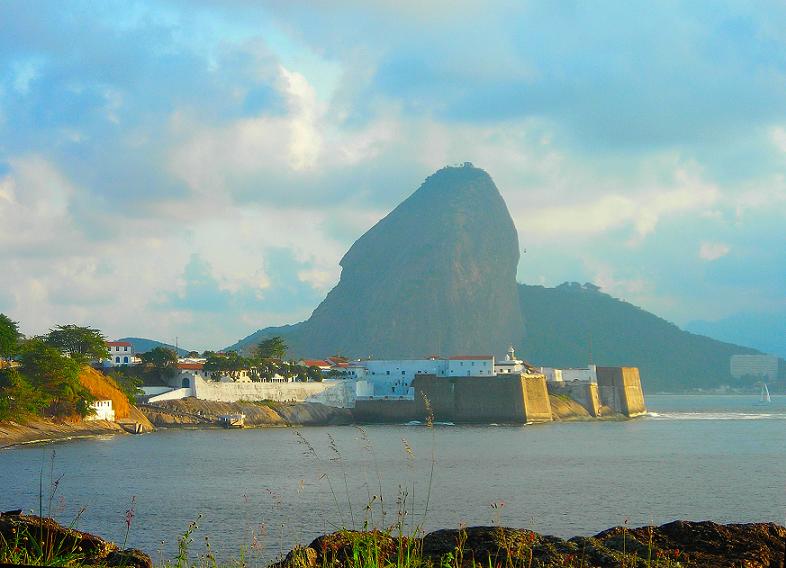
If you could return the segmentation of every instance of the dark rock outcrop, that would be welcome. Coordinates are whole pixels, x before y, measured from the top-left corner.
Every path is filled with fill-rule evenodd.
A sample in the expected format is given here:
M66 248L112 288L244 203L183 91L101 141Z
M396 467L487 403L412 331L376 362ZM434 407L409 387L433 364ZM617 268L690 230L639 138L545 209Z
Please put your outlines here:
M421 539L393 536L378 531L368 532L343 531L319 537L308 546L294 549L275 568L334 566L340 568L356 568L373 559L375 563L396 565L396 560L411 555L422 557L423 565L444 566L490 566L548 568L564 567L607 568L683 567L708 568L779 568L784 567L786 528L772 523L734 524L722 525L710 522L675 521L661 526L636 528L616 527L591 537L576 537L568 540L542 535L528 530L499 527L475 527L459 530L440 530L427 534Z
M121 550L118 546L94 535L63 526L51 519L30 515L23 515L19 510L7 513L0 514L0 543L2 554L0 561L9 564L59 565L67 560L72 565L124 566L130 568L152 568L152 562L149 556L138 550L132 549Z
M515 279L519 253L517 233L505 203L490 176L483 170L468 165L461 167L447 167L428 177L419 189L354 243L341 261L342 271L340 281L313 313L310 319L288 330L286 336L291 355L326 356L334 354L382 358L422 357L431 354L479 353L500 355L521 337L523 328ZM235 347L257 343L263 337L258 333Z

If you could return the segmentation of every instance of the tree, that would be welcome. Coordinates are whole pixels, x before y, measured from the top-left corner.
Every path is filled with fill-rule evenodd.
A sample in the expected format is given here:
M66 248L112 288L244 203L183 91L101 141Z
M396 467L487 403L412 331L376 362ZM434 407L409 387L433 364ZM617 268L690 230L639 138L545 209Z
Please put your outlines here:
M320 382L323 380L323 376L322 371L319 367L315 366L309 366L306 372L307 380L313 382Z
M144 394L140 387L144 384L143 379L137 375L131 374L127 368L112 368L105 372L114 379L120 389L131 404L135 404L136 397Z
M89 392L80 384L79 375L83 363L77 359L65 355L61 349L50 345L45 338L34 338L23 343L20 350L21 372L32 386L42 392L50 400L49 411L56 416L68 416L77 413L84 416L89 412L89 404L93 399Z
M51 399L38 389L32 386L18 370L14 368L0 369L0 420L6 420L10 419L17 420L24 419L25 415L36 414L51 404Z
M220 378L221 375L227 375L236 380L241 370L252 368L253 362L234 351L230 351L226 353L210 353L207 355L204 370L214 376L214 378Z
M146 371L157 376L159 380L163 382L167 378L174 377L177 371L177 366L178 358L175 351L166 347L158 346L147 352L140 355L141 362Z
M271 359L282 360L286 355L288 347L284 339L280 336L276 336L265 340L258 344L255 351L258 358L263 359Z
M106 339L97 329L70 324L57 326L45 336L46 343L60 350L75 360L84 363L94 360L106 359L109 355Z
M21 335L18 329L18 323L12 320L4 314L0 313L0 369L4 366L4 361L16 353Z

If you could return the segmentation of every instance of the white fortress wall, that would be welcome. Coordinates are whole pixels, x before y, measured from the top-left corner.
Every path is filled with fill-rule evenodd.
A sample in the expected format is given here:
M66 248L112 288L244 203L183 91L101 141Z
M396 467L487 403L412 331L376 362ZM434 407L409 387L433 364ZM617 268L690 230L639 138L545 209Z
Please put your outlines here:
M194 396L193 390L190 388L181 388L179 389L169 390L151 397L146 401L149 403L154 403L169 400L177 400L189 397Z
M282 402L316 402L335 407L349 408L354 406L355 394L355 386L354 381L341 380L336 381L326 380L319 382L290 382L286 383L272 382L229 383L209 381L196 377L194 381L195 397L199 399L224 402L272 400Z

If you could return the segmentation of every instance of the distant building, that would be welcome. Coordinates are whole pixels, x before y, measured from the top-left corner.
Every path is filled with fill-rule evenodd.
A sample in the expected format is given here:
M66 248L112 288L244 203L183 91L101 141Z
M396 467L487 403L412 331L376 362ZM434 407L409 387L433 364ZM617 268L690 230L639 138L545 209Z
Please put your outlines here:
M111 342L107 342L109 357L103 363L105 367L110 367L126 365L132 365L138 363L133 345L129 342L123 341L115 341Z
M514 347L510 346L505 356L504 360L495 362L494 369L496 375L505 374L516 374L528 371L523 360L518 360L516 357Z
M300 365L308 367L316 367L320 369L320 371L326 372L331 370L331 364L329 361L320 359L302 359L297 362Z
M779 373L779 358L771 355L733 355L730 359L730 372L733 378L753 377L772 382L778 379Z
M95 412L84 419L88 420L102 420L115 421L115 412L111 400L98 400L91 403L90 408Z

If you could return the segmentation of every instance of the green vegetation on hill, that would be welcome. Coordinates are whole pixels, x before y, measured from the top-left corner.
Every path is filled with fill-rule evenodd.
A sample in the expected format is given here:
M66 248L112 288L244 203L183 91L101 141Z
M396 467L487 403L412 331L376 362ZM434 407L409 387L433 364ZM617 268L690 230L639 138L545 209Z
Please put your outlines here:
M99 330L75 325L59 325L40 337L25 338L19 333L17 323L0 313L0 411L0 420L23 420L31 416L65 418L86 416L91 412L90 404L94 399L94 395L85 383L86 365L89 361L108 357L105 339ZM132 381L120 381L116 384L103 375L95 372L87 378L95 385L111 382L112 389L121 389L128 397L132 397L137 385Z
M729 370L729 359L732 354L755 354L755 350L718 341L684 331L673 324L636 306L612 297L590 284L566 283L554 288L521 284L519 288L521 305L527 332L519 352L532 363L544 366L569 367L586 366L590 361L602 365L638 366L645 390L676 390L688 388L709 388L732 383Z

